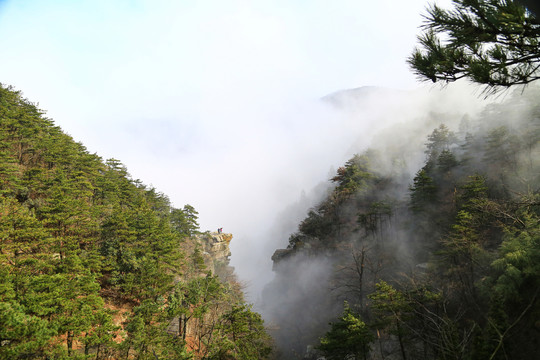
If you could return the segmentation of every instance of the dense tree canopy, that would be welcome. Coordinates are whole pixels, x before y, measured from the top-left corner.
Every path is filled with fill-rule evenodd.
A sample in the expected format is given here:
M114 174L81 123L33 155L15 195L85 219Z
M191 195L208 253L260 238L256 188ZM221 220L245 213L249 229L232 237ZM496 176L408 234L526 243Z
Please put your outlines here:
M330 180L335 184L319 205L311 209L290 239L290 244L283 257L275 256L276 280L270 285L297 298L283 300L284 308L295 308L296 314L276 312L275 320L280 329L276 340L284 349L288 347L301 354L316 339L320 340L319 352L307 351L310 357L373 359L522 359L535 356L540 350L538 343L538 317L540 313L540 274L537 263L540 252L539 222L540 214L540 107L538 103L539 89L533 84L524 93L514 92L505 101L489 105L480 114L469 117L458 126L461 119L435 124L433 131L426 133L423 163L413 166L403 165L403 147L393 152L384 143L351 158ZM324 275L298 277L298 273L321 268L326 269ZM312 320L327 317L331 325L323 326ZM335 311L344 301L350 304L341 315Z
M189 236L198 233L197 212L190 204L178 209L172 207L167 196L132 179L124 166L116 158L104 161L65 134L18 92L0 85L0 359L60 359L69 358L90 359L130 358L145 359L178 359L201 358L212 345L211 338L229 339L229 335L218 329L214 320L238 308L247 309L242 296L237 287L206 272L203 261L189 259L183 249L193 248L197 241ZM250 319L257 319L257 328L244 328L241 341L229 340L235 349L248 339L255 341L253 351L262 350L260 359L269 354L269 346L259 314L249 312ZM177 318L195 323L186 334L186 327L179 325L179 331L168 331ZM222 352L229 359L239 358L234 350Z
M375 339L367 324L361 319L359 315L354 313L350 308L347 303L345 303L343 315L337 321L331 324L331 329L321 338L321 342L319 348L328 360L337 359L346 359L352 356L356 359L367 359L367 355L370 349L370 343Z

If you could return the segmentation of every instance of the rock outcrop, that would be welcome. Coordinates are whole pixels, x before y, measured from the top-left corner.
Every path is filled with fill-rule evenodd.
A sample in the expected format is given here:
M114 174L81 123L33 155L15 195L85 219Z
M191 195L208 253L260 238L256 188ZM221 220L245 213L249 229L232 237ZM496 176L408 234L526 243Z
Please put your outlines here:
M192 279L198 277L207 277L207 270L218 276L225 284L235 280L234 271L234 267L229 266L229 258L231 255L229 245L233 237L231 233L220 233L208 232L192 235L183 245L182 250L188 254L192 254L197 251L201 255L204 262L204 268L197 272L190 274L188 278L177 277L177 281L183 281L187 283ZM187 347L190 351L194 351L200 347L200 344L195 344L195 338L201 322L210 321L209 318L216 315L211 311L203 315L203 319L196 319L185 324L185 329L180 328L182 322L179 316L172 319L167 329L167 333L179 336L185 331L185 336Z
M194 236L194 239L199 246L202 253L205 264L208 270L217 275L224 278L233 273L234 268L229 265L231 253L229 245L234 235L227 233L207 232Z

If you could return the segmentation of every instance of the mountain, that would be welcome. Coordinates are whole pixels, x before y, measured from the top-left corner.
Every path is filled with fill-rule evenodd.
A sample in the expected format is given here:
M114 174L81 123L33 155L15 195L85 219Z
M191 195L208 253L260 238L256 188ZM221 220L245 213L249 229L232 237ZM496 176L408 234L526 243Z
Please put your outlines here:
M540 108L538 101L540 88L530 87L524 91L506 95L505 99L490 104L477 114L456 116L453 112L431 112L418 119L382 130L368 149L364 149L340 167L330 181L332 185L327 197L309 211L294 233L290 235L288 248L276 250L273 256L275 278L264 290L261 311L272 326L272 334L283 359L349 358L385 359L520 359L533 357L538 353L540 273ZM361 88L333 94L326 99L336 106L361 109L366 97L383 91L379 89ZM419 130L426 133L425 124L433 125L423 141L418 141ZM453 101L440 97L441 103Z
M462 105L444 93L419 103L405 92L368 88L335 93L325 99L334 106L356 111L371 106L368 116L377 132L368 149L351 144L359 152L338 168L317 196L323 199L309 210L289 239L287 248L276 250L273 256L275 279L265 287L260 307L276 344L275 359L353 358L376 359L532 359L539 352L540 234L540 123L539 88L530 87L468 114L452 109ZM245 302L241 288L229 263L231 234L200 232L197 211L190 205L174 208L166 195L133 179L119 160L104 160L64 133L33 104L11 88L0 85L0 359L131 359L268 359L272 346L261 316ZM393 121L386 121L382 114L390 105L396 108ZM391 105L387 101L396 94L402 99ZM414 108L421 113L415 117L409 110Z
M188 204L181 209L172 207L167 196L131 177L120 161L113 159L104 161L68 136L20 93L0 84L0 358L5 359L178 359L223 358L250 359L267 357L271 348L261 317L244 301L241 288L228 264L230 234L201 233L198 228L198 212Z

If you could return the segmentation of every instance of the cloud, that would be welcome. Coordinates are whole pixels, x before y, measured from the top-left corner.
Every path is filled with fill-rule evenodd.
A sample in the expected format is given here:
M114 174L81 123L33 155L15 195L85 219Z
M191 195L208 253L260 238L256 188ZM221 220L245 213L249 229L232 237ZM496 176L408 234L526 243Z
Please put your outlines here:
M38 102L62 129L102 157L121 159L133 176L167 194L176 206L193 205L199 212L203 230L221 227L236 234L233 243L233 261L241 275L254 282L249 273L259 264L269 274L268 233L277 212L327 178L329 168L338 166L349 157L355 138L366 136L385 123L376 113L381 101L374 101L370 107L371 117L338 114L318 102L318 98L337 90L367 85L415 88L414 76L406 69L405 59L412 47L425 0L404 3L399 1L362 2L350 0L333 1L244 1L240 0L183 2L173 1L12 1L2 1L0 9L0 81L20 89L32 101Z

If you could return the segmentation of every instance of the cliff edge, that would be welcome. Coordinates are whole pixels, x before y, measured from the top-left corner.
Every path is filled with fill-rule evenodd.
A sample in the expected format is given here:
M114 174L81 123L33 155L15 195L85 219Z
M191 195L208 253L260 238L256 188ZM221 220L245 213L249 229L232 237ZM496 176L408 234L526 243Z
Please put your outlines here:
M229 265L231 253L229 245L233 238L231 233L206 232L201 234L194 235L193 238L198 246L199 246L207 269L213 273L225 279L234 272L234 268Z

